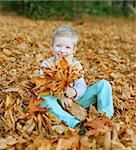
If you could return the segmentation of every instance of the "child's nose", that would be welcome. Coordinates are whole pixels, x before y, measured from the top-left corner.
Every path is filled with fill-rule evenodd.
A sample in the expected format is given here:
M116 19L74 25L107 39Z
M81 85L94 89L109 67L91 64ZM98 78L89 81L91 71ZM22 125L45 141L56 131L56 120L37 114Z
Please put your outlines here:
M65 52L65 48L63 47L62 46L61 52L64 53Z

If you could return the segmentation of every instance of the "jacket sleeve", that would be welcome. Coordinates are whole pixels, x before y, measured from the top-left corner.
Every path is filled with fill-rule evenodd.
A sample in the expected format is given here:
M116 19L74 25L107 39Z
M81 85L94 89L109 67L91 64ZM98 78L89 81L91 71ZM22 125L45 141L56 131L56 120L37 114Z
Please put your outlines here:
M82 76L82 77L74 82L73 87L76 91L77 93L77 94L75 98L75 100L77 100L82 97L85 93L87 89L87 87L86 83L84 79L84 76Z
M40 66L43 67L51 68L50 67L50 65L49 64L46 60L42 62ZM44 73L42 69L41 68L39 73L42 75Z

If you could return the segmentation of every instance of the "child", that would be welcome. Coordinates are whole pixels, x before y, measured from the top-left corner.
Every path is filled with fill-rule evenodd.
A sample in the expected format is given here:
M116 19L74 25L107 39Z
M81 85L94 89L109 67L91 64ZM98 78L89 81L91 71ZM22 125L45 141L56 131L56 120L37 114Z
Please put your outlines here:
M44 96L40 96L44 99L44 102L39 106L51 108L48 110L59 119L67 123L67 124L70 128L74 128L77 124L80 124L80 121L69 113L65 111L66 108L71 106L73 102L72 98L73 99L85 108L87 108L91 105L97 102L97 108L99 112L106 112L107 117L111 117L113 114L113 110L112 91L111 86L109 82L105 80L100 80L93 85L87 88L84 78L84 76L82 76L82 77L75 81L70 86L66 88L65 94L66 95L58 99L61 101L61 106L58 102L57 98L51 95ZM54 33L52 39L52 48L51 48L53 55L53 57L49 58L42 63L41 66L44 66L49 68L51 67L51 63L55 63L58 58L63 56L63 58L64 56L69 63L70 64L80 64L78 65L80 69L82 68L81 64L77 61L75 59L73 56L74 52L75 52L77 47L76 47L78 40L78 36L76 32L71 25L61 25ZM44 71L40 70L40 74L44 73L42 72Z

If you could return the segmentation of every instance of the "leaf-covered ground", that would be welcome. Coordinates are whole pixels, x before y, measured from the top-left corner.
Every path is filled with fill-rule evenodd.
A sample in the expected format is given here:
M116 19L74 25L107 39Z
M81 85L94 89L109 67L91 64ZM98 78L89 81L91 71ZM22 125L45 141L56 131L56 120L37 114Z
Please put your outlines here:
M135 78L136 62L136 21L134 20L121 19L99 18L95 20L88 19L73 21L34 21L21 17L0 14L0 149L8 149L12 150L16 149L21 150L49 150L76 149L85 150L89 149L106 150L136 150L136 80ZM79 136L78 133L79 129L70 129L65 125L56 119L47 112L37 113L31 116L28 113L28 106L31 95L33 97L32 89L34 85L31 79L35 65L39 64L43 60L49 56L48 52L50 49L51 35L57 26L64 23L72 24L78 30L80 37L80 42L78 46L77 59L81 61L85 69L85 78L88 86L101 79L109 80L112 85L113 91L113 96L115 112L111 121L103 118L102 114L97 113L94 106L89 108L87 117L88 125L85 136ZM83 134L84 130L79 134Z

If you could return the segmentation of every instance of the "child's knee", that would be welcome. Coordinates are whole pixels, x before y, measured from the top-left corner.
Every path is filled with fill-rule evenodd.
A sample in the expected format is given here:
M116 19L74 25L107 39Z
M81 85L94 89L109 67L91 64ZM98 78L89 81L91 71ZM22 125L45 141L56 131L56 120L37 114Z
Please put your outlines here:
M105 80L99 80L98 83L102 86L107 86L111 88L111 85L109 81Z

